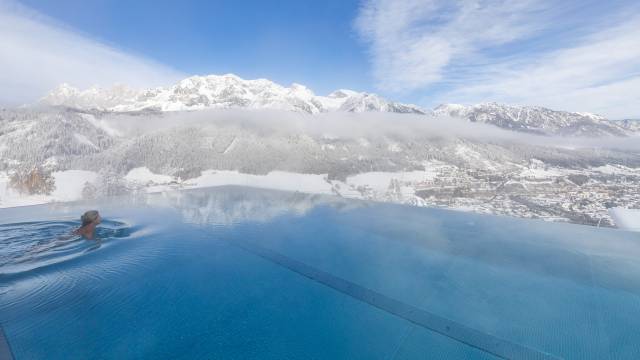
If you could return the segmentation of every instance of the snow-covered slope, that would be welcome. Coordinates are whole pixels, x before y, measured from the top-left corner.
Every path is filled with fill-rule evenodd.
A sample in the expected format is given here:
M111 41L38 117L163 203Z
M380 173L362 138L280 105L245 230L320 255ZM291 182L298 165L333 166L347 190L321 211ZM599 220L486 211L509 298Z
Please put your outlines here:
M640 119L625 119L627 120L622 120L617 122L617 124L630 131L635 132L640 132Z
M96 123L93 116L68 109L43 110L31 109L15 110L0 110L0 170L15 165L26 164L26 166L43 165L54 169L60 166L64 167L63 161L74 156L82 157L99 153L112 146L115 142L116 138L106 130L100 123Z
M82 91L65 84L47 94L42 100L45 104L66 106L81 109L95 109L121 112L147 110L172 111L217 108L235 108L272 109L302 112L311 114L335 111L361 112L368 111L414 113L425 113L420 107L392 102L373 94L361 93L349 90L338 90L327 96L318 96L303 85L293 84L288 88L265 79L246 80L231 74L221 76L215 75L189 77L168 88L159 88L136 91L123 86L117 86L110 89L92 88Z
M434 109L435 115L442 115L466 119L470 121L491 124L506 129L545 135L602 136L625 136L632 130L624 127L619 123L608 120L601 116L588 113L582 113L557 111L541 107L521 106L515 106L493 103L485 103L469 106L454 104L443 104Z

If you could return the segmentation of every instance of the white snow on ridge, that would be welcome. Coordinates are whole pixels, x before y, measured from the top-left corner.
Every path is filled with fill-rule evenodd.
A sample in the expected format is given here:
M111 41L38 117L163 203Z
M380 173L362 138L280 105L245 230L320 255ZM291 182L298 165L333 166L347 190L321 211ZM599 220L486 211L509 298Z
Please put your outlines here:
M136 91L124 86L118 86L111 89L92 88L82 91L65 84L53 90L43 98L42 102L52 105L63 105L80 109L93 109L123 112L150 109L165 111L240 108L285 110L313 114L336 111L360 112L369 111L418 113L423 115L423 110L416 106L389 101L374 94L360 93L349 90L338 90L326 96L318 96L305 86L293 83L289 88L265 79L246 80L232 74L221 75L193 76L185 79L173 86L166 88L159 88Z
M610 121L601 116L589 113L558 111L541 107L500 104L491 102L466 106L458 104L443 104L435 108L432 112L437 116L446 116L463 119L474 122L491 124L510 130L529 132L541 134L567 136L565 135L594 137L607 136L621 136L630 135L634 132L632 126L628 128L618 121Z

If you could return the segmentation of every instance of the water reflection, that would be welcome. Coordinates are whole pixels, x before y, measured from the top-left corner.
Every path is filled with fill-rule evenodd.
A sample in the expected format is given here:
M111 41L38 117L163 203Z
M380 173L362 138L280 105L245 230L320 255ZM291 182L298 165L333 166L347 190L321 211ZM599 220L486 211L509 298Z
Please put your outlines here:
M329 206L336 210L349 209L366 206L364 202L349 201L338 197L292 192L287 192L237 187L230 187L210 189L168 192L158 196L150 197L148 203L152 205L170 206L179 209L185 222L194 224L224 226L250 222L266 223L280 216L303 216L313 209L320 206Z
M425 249L430 252L466 261L485 264L497 268L536 274L552 278L563 278L588 286L600 286L640 293L640 235L636 233L566 224L559 224L503 217L478 215L439 210L421 211L399 207L394 209L369 211L370 222L351 221L352 226L396 242Z
M311 249L320 263L332 264L336 257L351 261L365 257L377 265L367 270L367 278L373 279L378 277L386 283L398 283L398 279L390 279L388 275L412 262L421 263L426 257L442 256L448 264L463 260L505 270L565 279L587 286L596 285L640 294L640 236L636 233L588 227L465 213L460 212L349 200L338 197L257 189L231 186L187 191L170 192L149 197L147 204L154 206L167 206L177 209L184 222L200 225L228 227L243 225L232 236L250 239L259 235L259 243L287 253L300 251L294 255L298 257L305 253L298 249ZM415 270L432 273L435 268L419 267ZM401 282L408 282L405 277L416 277L406 268L407 272ZM322 207L324 212L311 212Z

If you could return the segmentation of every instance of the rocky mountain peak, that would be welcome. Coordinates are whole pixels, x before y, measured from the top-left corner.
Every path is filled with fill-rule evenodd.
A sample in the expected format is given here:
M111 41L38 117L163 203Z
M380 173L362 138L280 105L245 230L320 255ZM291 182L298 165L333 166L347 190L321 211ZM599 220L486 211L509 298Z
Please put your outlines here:
M45 104L70 107L87 110L92 109L122 112L143 110L174 111L216 108L235 108L276 109L314 114L323 112L344 111L358 112L367 111L425 113L418 106L402 104L390 101L376 95L342 89L325 96L317 96L306 86L295 83L288 88L266 79L245 80L233 74L218 75L194 76L184 79L170 87L136 91L120 86L109 89L95 88L80 90L65 83L41 99Z
M467 106L458 104L442 104L434 109L434 114L460 118L473 122L485 123L511 130L546 135L599 136L623 136L628 134L628 130L616 122L608 120L601 116L593 114L552 110L544 107L530 106L506 105L492 102Z

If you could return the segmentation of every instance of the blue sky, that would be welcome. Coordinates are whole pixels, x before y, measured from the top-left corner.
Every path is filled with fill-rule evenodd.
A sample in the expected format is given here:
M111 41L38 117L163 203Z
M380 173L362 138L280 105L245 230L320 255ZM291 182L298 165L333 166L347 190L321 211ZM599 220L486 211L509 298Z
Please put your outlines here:
M640 4L631 0L594 1L507 0L478 0L244 1L55 0L0 0L0 80L12 91L0 90L0 101L14 102L39 96L54 84L66 82L79 87L124 83L140 87L166 85L182 77L193 75L233 73L245 78L267 78L284 85L300 82L321 95L342 87L376 93L392 99L432 107L444 102L473 103L489 101L544 106L562 110L595 112L613 118L640 117Z
M286 85L295 82L307 85L319 93L327 93L340 87L372 90L372 82L367 72L366 48L353 28L352 23L357 14L359 3L355 1L338 0L326 1L289 0L269 1L185 1L61 0L51 1L27 0L22 3L110 45L157 60L187 74L212 74L233 73L244 78L266 78Z

